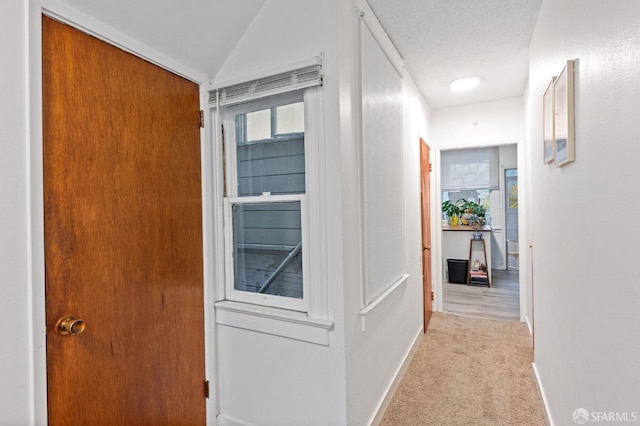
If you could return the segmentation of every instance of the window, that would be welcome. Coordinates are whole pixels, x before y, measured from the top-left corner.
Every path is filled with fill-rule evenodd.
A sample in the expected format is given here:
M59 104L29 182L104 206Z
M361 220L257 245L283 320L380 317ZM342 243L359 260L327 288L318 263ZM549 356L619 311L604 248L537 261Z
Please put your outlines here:
M487 223L490 223L491 213L490 195L491 191L488 189L475 189L471 190L449 191L442 191L442 201L450 200L456 202L462 199L475 202L479 204L485 208L485 216L487 220ZM443 215L442 220L446 217Z
M222 113L225 132L226 192L225 202L226 258L226 299L302 311L306 311L308 307L306 206L305 105L302 92L298 91L226 108Z
M491 215L490 204L491 192L499 190L499 149L495 147L485 148L465 149L445 151L441 152L441 177L442 201L450 200L454 202L461 199L475 202L485 207L487 223L491 223Z
M327 148L324 143L325 132L322 57L318 57L259 75L214 85L209 92L209 100L212 144L203 148L211 153L211 167L206 171L210 178L213 205L210 226L214 243L211 247L212 269L216 285L215 302L217 324L328 346L333 322L329 317L327 236L329 223L327 211Z

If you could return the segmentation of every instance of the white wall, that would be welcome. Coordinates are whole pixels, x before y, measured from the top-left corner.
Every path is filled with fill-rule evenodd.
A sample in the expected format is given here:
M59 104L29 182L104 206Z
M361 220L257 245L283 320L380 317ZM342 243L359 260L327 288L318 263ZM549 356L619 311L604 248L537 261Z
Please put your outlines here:
M634 0L622 0L606 3L595 0L556 0L543 2L530 48L530 89L527 106L529 155L531 164L534 260L535 344L535 364L554 424L572 424L572 412L579 407L592 411L623 412L640 412L640 367L640 342L638 338L640 287L636 278L640 255L638 248L640 230L633 217L640 204L637 196L640 122L636 116L640 97L640 3ZM542 95L552 76L559 74L567 59L578 59L575 75L576 161L560 169L544 165L542 159Z
M523 99L518 97L460 106L436 109L432 111L432 143L442 149L448 149L516 142L524 138L524 118Z
M405 270L409 275L406 289L400 289L366 317L366 331L362 332L359 312L361 308L361 293L358 285L350 279L345 279L345 321L347 345L347 404L349 425L368 425L383 400L413 343L422 334L423 308L423 296L421 264L421 234L419 137L426 139L429 110L409 76L403 81L404 111L404 184ZM360 265L355 248L349 253L345 253L345 268L354 270L345 272L346 277L358 275ZM356 239L355 232L345 232L345 239ZM350 216L355 213L345 209L344 215ZM355 222L357 218L350 217Z
M405 100L404 110L405 212L407 271L411 275L406 287L388 300L388 305L367 317L367 331L362 333L359 313L362 307L360 226L361 212L357 197L359 156L356 139L355 107L358 103L355 83L354 40L355 11L349 2L285 1L268 0L215 79L220 82L278 67L316 55L322 50L325 55L325 134L326 152L328 276L330 317L335 323L328 347L298 342L221 325L218 340L220 383L220 409L223 417L241 424L314 425L366 425L373 420L408 352L422 329L422 289L420 263L420 229L419 154L419 137L426 137L429 110L409 77L403 81ZM251 353L263 353L268 369L242 361ZM272 406L274 397L285 405Z
M353 6L344 1L340 11L340 49L341 71L340 79L342 147L342 154L344 278L347 398L348 425L367 425L373 420L406 356L422 329L422 284L420 264L421 247L420 226L420 205L419 138L423 137L429 144L428 131L429 109L408 74L403 81L403 108L404 134L402 143L404 168L405 271L410 275L406 287L401 287L366 316L366 331L362 332L360 312L362 305L362 264L360 225L362 214L358 201L359 189L356 110L360 100L357 96L356 83L359 77L353 70L354 59L357 55L352 41L356 34L356 18ZM365 2L354 1L358 8L364 11L368 20L376 21ZM384 34L376 33L381 39Z
M493 101L432 110L432 142L436 148L435 171L434 177L439 191L440 185L439 156L440 150L511 144L517 144L517 167L519 171L519 224L521 236L525 234L526 224L526 212L528 188L527 172L528 162L524 156L525 126L524 100L521 96ZM522 236L519 240L520 250L520 293L521 319L531 324L531 281L527 266L530 262L525 249L529 243ZM442 253L438 252L433 254L438 260L438 272L434 274L434 284L439 307L442 308L442 295L441 291L443 272ZM435 246L438 251L442 247L442 233L438 225L434 230L434 237L437 238ZM436 192L435 205L440 206L440 193ZM508 158L510 162L513 157L501 151L501 158ZM498 245L496 254L501 251Z
M0 39L5 41L0 46L0 112L0 222L0 321L3 325L0 332L0 378L0 424L30 424L32 415L31 358L31 305L29 276L28 167L28 97L27 38L27 12L26 1L13 0L0 3Z
M409 77L404 80L404 125L406 269L410 276L407 286L393 297L386 307L368 318L367 332L360 331L360 283L358 279L359 263L349 261L360 258L359 236L354 233L361 216L351 192L358 159L354 155L353 105L359 101L353 97L354 69L351 41L353 37L353 5L342 1L329 2L268 0L217 76L220 81L254 73L325 53L325 120L327 211L327 245L329 316L336 324L329 337L329 346L308 344L280 337L221 326L218 337L220 384L220 410L229 422L238 424L311 425L366 424L372 420L413 343L420 333L422 320L422 289L420 275L420 224L418 139L428 135L429 109ZM2 236L0 248L0 319L13 326L3 328L6 345L1 345L0 424L42 424L46 413L46 398L44 381L43 288L41 241L42 231L39 82L39 66L28 67L27 63L38 64L40 35L35 24L40 18L39 2L16 1L0 5L0 20L3 39L15 40L11 45L3 45L0 92L3 102L0 153L2 179L0 217Z
M214 79L222 83L289 65L324 53L325 59L323 92L325 108L326 179L327 215L325 224L327 245L329 316L335 325L329 336L329 346L323 346L226 326L219 326L218 345L220 380L220 410L223 417L247 425L345 425L346 417L342 276L342 218L340 214L342 199L338 93L337 2L308 0L267 0Z

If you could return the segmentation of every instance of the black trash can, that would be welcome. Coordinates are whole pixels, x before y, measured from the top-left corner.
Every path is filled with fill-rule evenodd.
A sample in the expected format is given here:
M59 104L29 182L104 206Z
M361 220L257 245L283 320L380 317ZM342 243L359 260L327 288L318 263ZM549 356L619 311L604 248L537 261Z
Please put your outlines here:
M456 259L447 259L448 269L448 281L452 283L467 284L468 264L468 260Z

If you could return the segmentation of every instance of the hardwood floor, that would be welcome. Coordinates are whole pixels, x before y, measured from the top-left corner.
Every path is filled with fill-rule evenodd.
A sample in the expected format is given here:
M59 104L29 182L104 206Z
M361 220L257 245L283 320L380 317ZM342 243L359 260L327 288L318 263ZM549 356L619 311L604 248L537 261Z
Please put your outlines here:
M518 271L491 270L492 280L491 287L449 283L445 282L443 286L443 311L448 313L493 319L516 321L520 321L519 303L519 292Z

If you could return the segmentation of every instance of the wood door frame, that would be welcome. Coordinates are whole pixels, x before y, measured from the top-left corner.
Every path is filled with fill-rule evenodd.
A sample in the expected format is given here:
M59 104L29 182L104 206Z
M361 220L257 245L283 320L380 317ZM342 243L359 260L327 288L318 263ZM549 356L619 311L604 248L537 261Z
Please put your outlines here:
M433 286L433 254L432 250L433 236L432 213L431 178L432 167L431 154L431 148L423 138L419 138L420 166L420 191L421 195L420 200L421 222L422 227L421 234L421 262L422 266L421 270L423 293L423 333L427 332L428 325L434 310L434 296L435 292ZM423 178L426 174L428 182L426 189L428 199L427 204L427 209L424 208L424 199L425 191ZM425 264L425 250L429 251L429 264ZM427 163L423 165L423 149L426 150L426 159ZM425 247L425 232L429 240ZM427 277L426 271L429 272ZM426 308L429 304L429 309Z
M70 8L60 4L51 4L46 0L31 2L28 8L28 36L27 59L29 71L28 80L29 97L28 101L30 142L28 148L28 172L30 179L28 190L30 237L28 242L29 260L29 282L31 298L31 336L32 354L31 365L32 371L31 404L30 409L33 424L47 424L47 385L45 284L44 227L43 137L42 86L42 15L48 16L78 29L195 83L200 86L200 107L207 112L208 94L204 86L207 76L194 71L122 33ZM215 330L213 301L217 298L214 276L213 260L214 244L212 229L213 206L212 191L213 173L210 116L205 113L204 122L205 127L201 129L201 165L204 302L205 372L210 382L210 398L206 400L207 424L214 424L219 405L215 356Z

